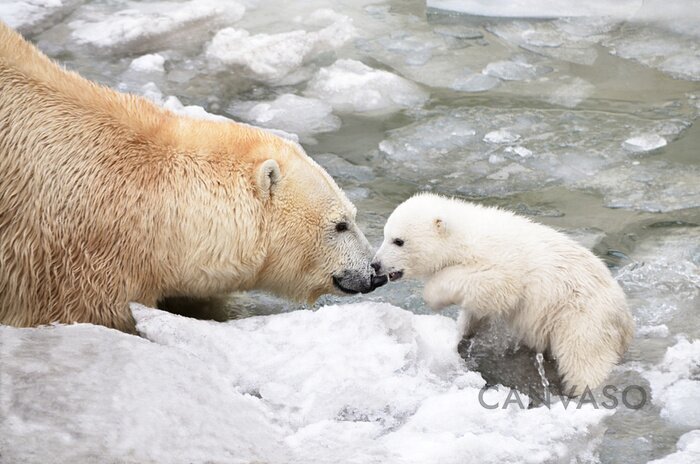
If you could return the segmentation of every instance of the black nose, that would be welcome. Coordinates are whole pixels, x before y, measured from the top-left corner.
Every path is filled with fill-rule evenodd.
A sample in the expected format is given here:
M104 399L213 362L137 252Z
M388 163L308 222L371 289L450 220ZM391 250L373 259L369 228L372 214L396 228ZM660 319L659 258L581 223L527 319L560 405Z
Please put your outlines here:
M373 270L374 268L375 273L378 274L380 273L381 268L381 264L378 262L374 262L370 264Z
M381 275L377 276L372 276L371 281L371 286L372 290L373 290L384 285L388 282L388 277L385 275Z

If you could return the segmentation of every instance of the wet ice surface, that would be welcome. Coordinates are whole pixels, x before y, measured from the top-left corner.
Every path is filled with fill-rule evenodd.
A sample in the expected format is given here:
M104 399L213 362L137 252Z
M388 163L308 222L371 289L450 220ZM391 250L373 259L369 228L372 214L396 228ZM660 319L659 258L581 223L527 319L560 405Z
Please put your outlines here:
M611 417L601 410L484 410L474 396L484 382L523 388L538 380L533 353L518 348L497 322L479 334L463 365L454 350L454 307L435 317L423 304L421 284L402 280L365 296L346 299L325 296L314 308L341 303L311 314L295 304L254 292L231 299L231 313L244 318L227 324L210 324L143 310L137 313L144 340L89 325L21 330L3 328L0 409L3 452L35 462L103 462L100 456L126 457L138 462L262 461L273 462L570 462L636 463L659 459L664 463L693 462L698 452L698 340L700 336L700 134L696 122L700 107L700 11L688 1L529 1L527 11L516 10L524 2L431 0L428 6L461 10L461 14L442 13L419 2L352 0L341 4L320 0L287 3L210 0L143 1L0 0L0 16L69 68L114 88L143 95L168 109L192 117L236 120L289 133L337 180L358 207L360 224L375 245L381 241L383 221L397 204L416 191L431 190L507 207L571 234L607 262L627 294L639 330L634 344L608 381L620 388L642 385L650 399L640 411L619 407ZM505 399L505 386L490 394ZM390 303L408 311L375 304ZM589 17L591 9L606 16Z

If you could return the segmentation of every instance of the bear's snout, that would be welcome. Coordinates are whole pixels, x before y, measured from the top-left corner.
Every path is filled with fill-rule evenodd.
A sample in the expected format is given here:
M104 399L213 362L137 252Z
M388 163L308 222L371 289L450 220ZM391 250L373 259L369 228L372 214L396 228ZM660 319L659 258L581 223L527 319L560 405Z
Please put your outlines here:
M389 281L386 275L378 275L368 269L364 272L349 270L345 270L339 274L333 276L333 283L336 288L342 292L347 294L368 293L385 284Z

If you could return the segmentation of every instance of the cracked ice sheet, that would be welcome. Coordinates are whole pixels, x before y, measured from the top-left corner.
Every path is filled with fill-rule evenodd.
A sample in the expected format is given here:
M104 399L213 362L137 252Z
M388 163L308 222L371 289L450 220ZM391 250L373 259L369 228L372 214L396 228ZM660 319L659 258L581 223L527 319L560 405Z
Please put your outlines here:
M486 409L479 406L477 395L484 381L478 374L466 371L455 349L455 321L438 315L422 316L385 304L364 303L250 318L226 323L192 320L133 304L133 311L144 339L97 326L83 324L26 329L0 327L2 339L0 406L5 420L0 426L4 457L25 462L59 462L114 461L121 458L142 462L262 461L266 462L447 463L474 460L485 463L518 462L568 462L577 455L590 456L602 432L601 422L610 412L586 405L582 408ZM488 401L503 403L508 392L502 389L488 391Z
M690 123L679 118L662 121L649 120L627 115L587 111L524 109L513 115L512 110L486 107L472 107L452 109L438 108L418 114L420 121L388 132L388 137L379 144L379 156L391 166L386 173L404 181L415 182L423 188L435 188L445 192L456 192L469 196L502 196L556 185L579 186L586 189L604 170L638 156L622 147L625 141L642 134L656 134L670 141L676 138ZM689 205L683 200L673 198L670 193L656 200L665 209L674 209ZM623 184L614 192L624 194L629 185ZM632 203L629 207L646 207L640 203ZM600 184L601 189L608 184Z

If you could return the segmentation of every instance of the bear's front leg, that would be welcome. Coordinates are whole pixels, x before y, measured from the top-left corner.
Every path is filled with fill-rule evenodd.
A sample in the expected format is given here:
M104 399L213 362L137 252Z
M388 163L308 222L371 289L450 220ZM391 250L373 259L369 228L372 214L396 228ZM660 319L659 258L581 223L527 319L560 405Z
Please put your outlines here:
M479 319L489 316L506 313L516 306L521 296L522 290L522 284L518 278L493 268L481 269L458 265L445 268L434 274L426 284L424 291L425 302L434 310L440 310L449 305L456 304L469 311L473 318Z

